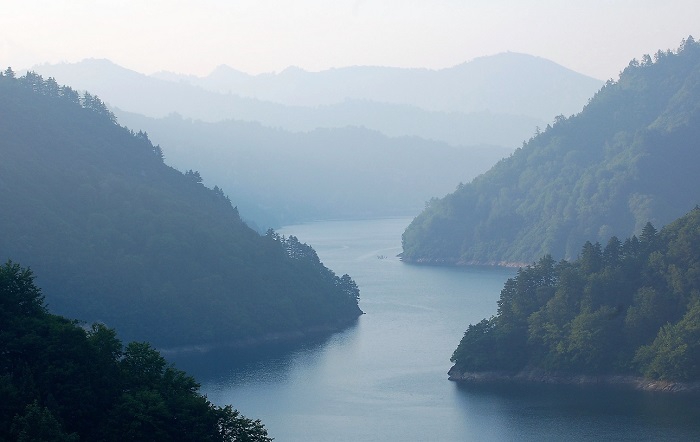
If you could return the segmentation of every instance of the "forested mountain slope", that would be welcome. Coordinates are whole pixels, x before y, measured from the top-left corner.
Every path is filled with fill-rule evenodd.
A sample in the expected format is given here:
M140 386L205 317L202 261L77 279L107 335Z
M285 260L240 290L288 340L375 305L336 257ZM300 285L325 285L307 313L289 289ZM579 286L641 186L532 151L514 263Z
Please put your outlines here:
M604 246L587 242L583 247L577 260L556 262L548 255L536 263L519 270L517 276L507 281L501 293L496 316L469 327L452 358L455 365L449 374L455 379L469 378L463 373L489 371L517 373L521 370L598 375L631 374L669 381L699 381L700 375L700 208L696 208L657 232L651 223L646 224L638 239L635 235L623 242L612 236Z
M516 263L531 262L544 254L550 254L557 259L575 257L580 243L587 241L604 241L612 235L624 237L639 231L649 221L662 226L684 213L700 201L700 174L695 170L700 158L700 45L690 37L676 52L657 52L653 58L645 54L641 62L635 60L622 72L618 82L610 81L594 96L580 113L569 118L559 117L553 126L548 127L486 173L442 199L433 201L409 226L403 236L403 260L411 262L455 264L476 263Z
M147 343L133 342L123 346L115 331L97 323L87 330L74 321L49 313L40 288L35 285L33 272L14 263L8 262L0 267L0 392L0 441L49 441L56 442L97 441L173 441L268 442L272 440L260 421L245 418L230 406L221 408L213 405L199 391L199 386L193 378L168 364L164 358Z
M33 268L38 273L52 311L91 322L100 321L118 329L125 339L149 340L158 346L225 342L262 338L271 334L300 333L311 328L336 328L353 320L359 315L357 286L346 274L342 279L321 264L314 250L293 238L280 238L272 232L261 237L244 223L221 189L204 187L197 172L183 174L163 163L161 147L153 146L146 135L118 126L102 101L88 93L81 97L76 92L32 73L16 79L8 69L0 81L0 259L11 259Z

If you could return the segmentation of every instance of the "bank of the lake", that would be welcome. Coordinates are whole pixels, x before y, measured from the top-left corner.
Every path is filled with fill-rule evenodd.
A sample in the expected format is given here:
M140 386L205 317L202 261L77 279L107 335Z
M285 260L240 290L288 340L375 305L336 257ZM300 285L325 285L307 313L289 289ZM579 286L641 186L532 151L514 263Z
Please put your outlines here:
M680 382L648 379L640 376L622 375L595 375L549 372L537 369L529 369L514 373L490 371L480 372L461 371L454 365L448 372L448 379L452 381L473 384L510 384L514 383L536 385L571 385L583 387L606 387L620 388L650 392L660 392L670 394L689 394L696 395L700 394L700 382Z
M469 267L482 266L508 268L520 268L529 265L530 263L511 261L477 261L473 260L471 261L457 260L423 259L407 259L400 255L402 262L407 264L416 265L454 267Z

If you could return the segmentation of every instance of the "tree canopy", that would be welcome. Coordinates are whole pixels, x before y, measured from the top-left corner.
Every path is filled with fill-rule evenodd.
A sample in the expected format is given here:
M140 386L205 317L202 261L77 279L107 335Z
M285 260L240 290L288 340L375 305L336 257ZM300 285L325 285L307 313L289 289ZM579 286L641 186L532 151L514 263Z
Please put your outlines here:
M222 407L215 406L199 393L199 385L192 377L168 364L162 356L146 342L132 342L124 346L113 330L97 323L86 329L76 322L48 312L40 289L35 285L33 271L9 261L0 267L0 385L0 441L51 441L72 442L80 440L99 441L147 440L154 441L238 441L263 442L272 440L261 422L244 417L230 406Z
M700 208L696 208L658 232L650 223L646 224L640 237L632 236L623 242L614 236L603 246L586 242L576 260L555 262L549 254L533 264L520 269L515 277L507 281L500 295L497 315L469 327L451 359L459 371L518 371L528 367L549 371L591 374L638 374L654 379L681 381L700 381Z

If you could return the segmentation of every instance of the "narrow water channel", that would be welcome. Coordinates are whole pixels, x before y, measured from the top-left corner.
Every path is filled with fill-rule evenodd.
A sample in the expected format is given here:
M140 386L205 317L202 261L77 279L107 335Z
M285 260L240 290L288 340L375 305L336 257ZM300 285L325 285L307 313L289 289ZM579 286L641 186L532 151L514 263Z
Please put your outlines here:
M314 247L323 263L338 274L350 273L361 289L361 308L366 312L355 325L341 332L302 344L269 346L253 350L220 349L203 354L181 355L174 359L177 366L190 372L202 383L202 391L217 405L231 404L248 417L260 418L277 441L361 441L616 440L700 440L700 404L690 399L634 392L567 388L468 388L446 380L450 356L468 325L495 314L500 290L515 269L483 267L449 268L404 265L398 258L401 233L411 220L405 218L361 221L330 221L291 226L279 230L280 235L293 235Z

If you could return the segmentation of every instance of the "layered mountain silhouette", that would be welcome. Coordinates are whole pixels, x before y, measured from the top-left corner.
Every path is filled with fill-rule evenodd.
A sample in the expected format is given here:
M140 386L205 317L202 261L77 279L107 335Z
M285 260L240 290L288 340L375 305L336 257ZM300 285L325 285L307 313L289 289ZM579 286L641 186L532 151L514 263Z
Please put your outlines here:
M478 59L449 69L437 70L372 67L352 67L312 73L292 67L278 74L247 75L222 66L205 78L186 77L165 73L148 76L118 66L107 60L85 60L79 63L35 66L35 71L81 90L89 90L114 107L152 117L163 117L173 112L192 118L211 122L227 119L259 122L263 125L297 131L349 126L362 126L392 136L410 135L439 140L458 145L490 144L515 147L534 132L536 126L543 126L557 115L568 115L579 109L602 82L571 71L545 59L516 53L508 53Z
M311 132L297 133L264 127L259 124L232 120L210 123L188 119L175 115L158 119L117 111L118 120L127 126L147 130L151 140L162 146L167 163L181 170L193 169L199 171L207 184L220 186L238 207L247 221L263 230L267 227L320 219L353 219L389 216L411 216L423 209L427 200L455 189L455 183L476 177L512 151L498 146L453 147L445 143L412 137L389 138L380 133L362 128L317 129Z

